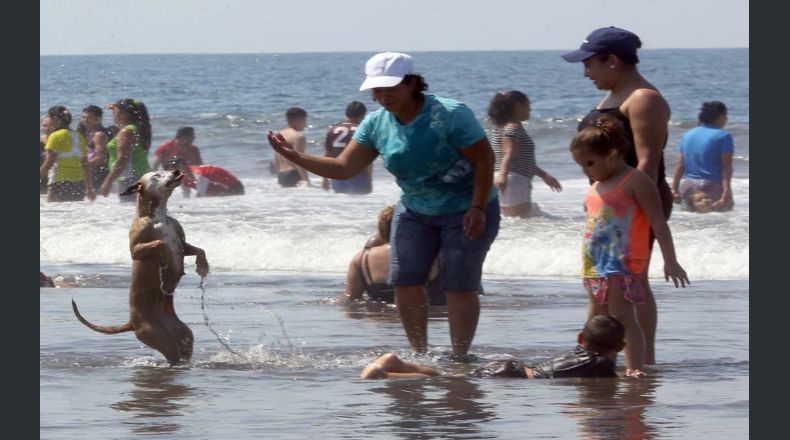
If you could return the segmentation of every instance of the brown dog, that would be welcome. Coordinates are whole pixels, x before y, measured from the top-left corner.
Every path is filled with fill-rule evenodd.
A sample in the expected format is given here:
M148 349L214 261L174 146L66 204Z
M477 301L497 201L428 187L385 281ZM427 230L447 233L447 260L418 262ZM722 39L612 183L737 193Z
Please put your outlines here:
M123 195L137 193L136 216L129 231L130 247L133 264L129 296L130 318L126 324L115 326L99 326L91 323L81 316L73 299L72 304L74 312L79 321L95 331L107 334L114 334L133 330L138 339L150 347L162 353L170 364L177 364L190 360L194 340L191 330L176 315L173 304L173 294L184 272L184 255L196 256L197 273L203 278L208 274L209 266L203 250L187 243L184 232L178 221L167 215L167 201L174 189L180 185L183 176L178 170L167 172L150 172L141 177L138 182L124 191Z

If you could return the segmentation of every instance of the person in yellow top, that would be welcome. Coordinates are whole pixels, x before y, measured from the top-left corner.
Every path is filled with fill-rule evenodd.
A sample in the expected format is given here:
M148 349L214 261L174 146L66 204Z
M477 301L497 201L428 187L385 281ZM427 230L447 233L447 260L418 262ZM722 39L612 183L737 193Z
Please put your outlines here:
M45 149L46 154L44 162L40 165L40 177L48 176L48 185L47 198L48 202L81 201L87 196L89 200L95 200L95 195L91 180L86 178L89 174L87 159L87 140L82 134L69 128L72 118L70 111L62 106L54 106L49 109L47 114L53 131L48 137Z

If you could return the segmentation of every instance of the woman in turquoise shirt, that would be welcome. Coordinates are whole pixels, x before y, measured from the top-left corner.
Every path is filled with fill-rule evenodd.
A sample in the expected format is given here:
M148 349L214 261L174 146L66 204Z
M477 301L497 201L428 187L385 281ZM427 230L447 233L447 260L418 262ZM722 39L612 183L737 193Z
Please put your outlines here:
M385 168L395 176L402 193L394 214L390 240L392 253L389 284L395 285L395 302L413 352L424 353L427 349L427 300L424 287L434 260L440 252L443 260L442 273L448 306L448 318L454 358L464 359L475 335L480 308L476 292L480 284L483 261L499 229L500 211L493 182L494 155L484 131L469 108L457 101L423 93L427 88L424 78L414 73L413 59L407 54L387 52L377 54L367 61L365 71L367 77L359 90L372 90L372 98L384 108L371 113L362 121L348 145L338 158L313 156L295 151L281 135L270 132L268 138L274 150L293 162L318 175L332 179L347 179L357 174L381 154Z

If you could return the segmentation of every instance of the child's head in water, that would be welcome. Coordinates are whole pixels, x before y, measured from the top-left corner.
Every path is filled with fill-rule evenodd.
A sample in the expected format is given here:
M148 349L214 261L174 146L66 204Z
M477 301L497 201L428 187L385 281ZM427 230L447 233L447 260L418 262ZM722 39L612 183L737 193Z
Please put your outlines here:
M582 331L578 335L578 343L585 348L605 355L621 351L625 345L625 329L621 322L614 317L609 315L596 315L587 322Z
M601 115L591 125L576 134L570 144L570 150L574 159L588 177L596 181L605 180L618 172L623 166L627 166L623 158L628 142L622 124L612 117Z

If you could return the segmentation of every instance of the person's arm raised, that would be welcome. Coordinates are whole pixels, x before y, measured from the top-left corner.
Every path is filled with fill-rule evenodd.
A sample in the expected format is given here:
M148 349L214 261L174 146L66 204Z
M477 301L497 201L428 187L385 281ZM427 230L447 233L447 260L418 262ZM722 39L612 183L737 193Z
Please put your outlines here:
M332 179L347 179L357 174L373 162L379 153L375 150L360 144L352 139L337 158L315 156L295 150L280 133L276 134L270 131L268 135L269 142L273 149L284 158L305 169L320 176Z

